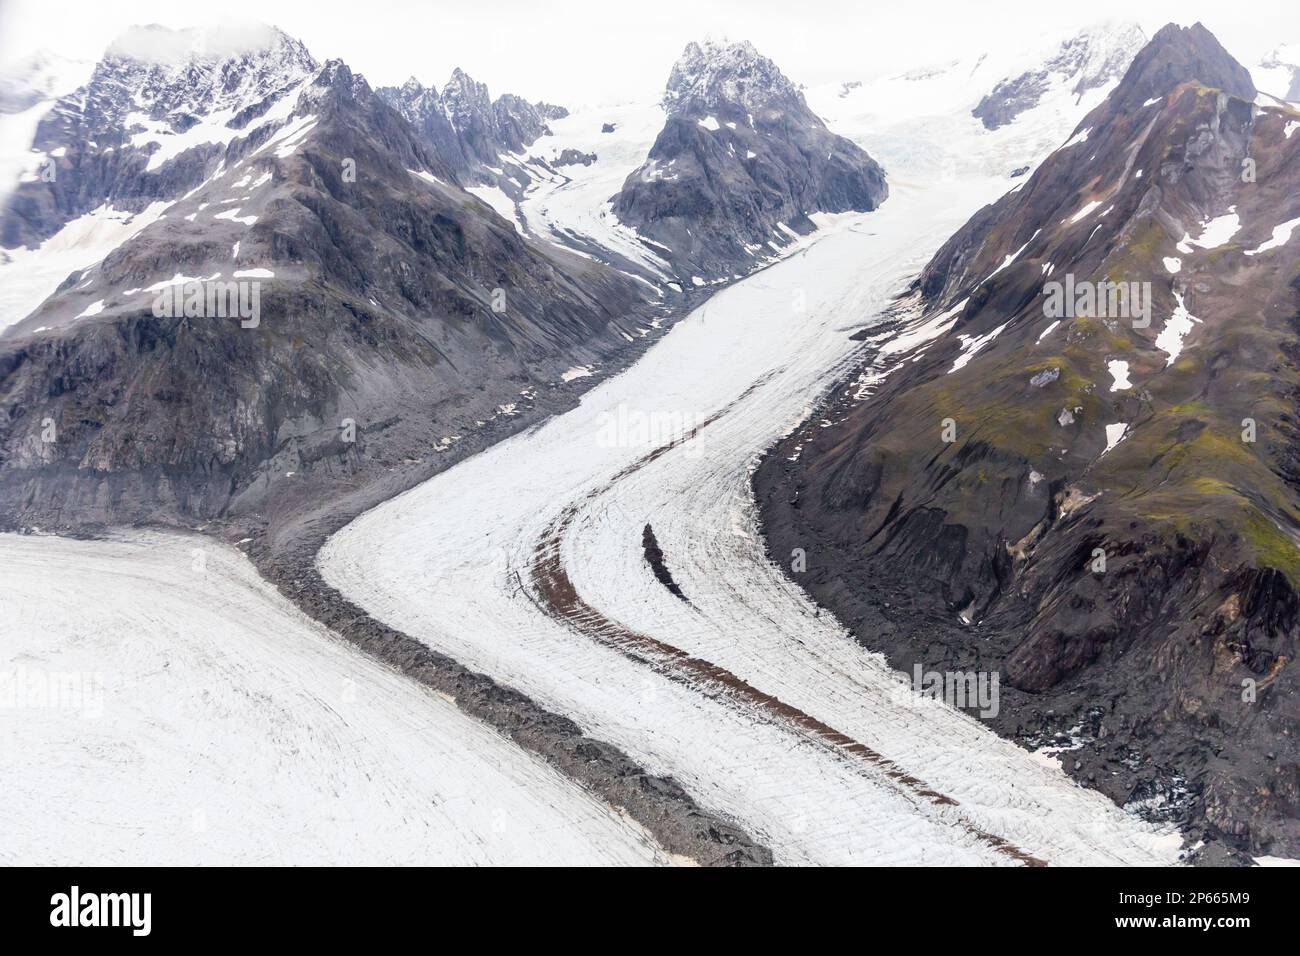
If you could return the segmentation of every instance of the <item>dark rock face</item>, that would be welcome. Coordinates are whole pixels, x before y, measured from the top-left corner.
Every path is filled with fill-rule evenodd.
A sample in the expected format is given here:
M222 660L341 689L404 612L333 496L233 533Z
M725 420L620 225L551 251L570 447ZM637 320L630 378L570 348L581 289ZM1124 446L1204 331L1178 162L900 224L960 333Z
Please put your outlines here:
M1162 28L1134 60L1111 104L1114 110L1138 110L1149 99L1166 95L1182 83L1194 79L1236 98L1253 102L1256 92L1249 71L1232 57L1203 25L1197 23L1187 29L1171 23Z
M551 164L556 167L575 165L589 166L597 161L597 153L585 153L573 148L565 148Z
M552 121L567 118L570 114L568 109L564 107L544 102L539 102L534 106L537 112L543 120L550 120Z
M979 213L935 255L912 292L925 316L953 309L953 325L915 361L905 358L866 403L842 402L833 428L802 428L787 443L803 445L797 466L778 445L756 478L773 555L813 543L805 585L898 666L997 668L1006 689L996 727L1035 746L1072 730L1084 740L1065 767L1120 802L1158 797L1192 835L1251 855L1300 853L1300 673L1294 664L1300 640L1300 456L1295 453L1300 406L1300 294L1293 250L1262 250L1276 224L1300 217L1300 139L1286 137L1287 110L1256 108L1250 79L1203 27L1164 27L1138 56L1118 87L1022 185ZM1056 320L1045 312L1050 282L1149 283L1150 323L1098 300ZM1206 223L1236 216L1239 229L1197 245ZM1180 345L1175 319L1184 307L1192 317ZM1256 175L1241 175L1248 157Z
M1147 39L1136 24L1114 29L1105 28L1083 32L1061 45L1060 49L1037 68L1003 80L981 100L972 113L988 129L995 129L1013 122L1020 114L1038 105L1044 95L1056 82L1066 81L1075 97L1121 77Z
M544 135L550 135L550 131L538 109L532 104L520 97L512 94L503 94L492 104L499 139L505 149L511 152L519 152Z
M510 224L456 185L454 174L406 121L337 60L326 65L300 96L288 118L228 144L217 159L227 170L54 296L0 341L0 521L72 527L93 522L193 520L275 508L277 501L295 496L294 483L324 473L341 477L391 456L423 456L551 382L569 365L608 360L626 342L618 326L648 312L640 284L592 261L524 241ZM173 275L230 277L232 268L262 277L260 323L244 328L238 319L157 317L148 287ZM214 215L233 195L240 201L238 220ZM102 313L75 321L89 301L99 300ZM303 130L293 147L274 137L292 128ZM45 422L56 424L57 441L41 440Z
M424 87L414 77L401 87L378 88L377 94L412 124L430 146L466 181L497 183L502 179L490 169L499 166L503 154L522 152L539 139L552 133L546 122L569 116L566 108L544 103L534 104L515 94L503 94L493 102L487 86L457 68L440 95L433 87Z
M35 245L57 232L65 223L105 203L137 213L154 201L173 199L193 189L217 171L224 152L224 142L247 130L280 100L307 80L318 67L301 43L277 30L266 29L247 50L225 51L202 31L173 31L156 26L133 28L117 40L96 68L85 87L59 101L38 127L32 147L49 155L54 165L54 179L20 183L0 217L0 246ZM169 147L200 125L216 127L173 156ZM173 50L172 58L141 58L135 52L144 48ZM168 158L161 163L153 157L162 150Z
M663 554L651 525L646 523L643 530L643 550L645 559L650 566L657 580L676 597L684 601L688 601L680 587L673 578L671 573L666 564Z
M469 176L472 162L434 87L425 87L412 77L401 87L381 87L376 89L376 94L405 118L445 164L463 178Z
M496 161L502 145L498 137L497 118L487 86L474 80L458 67L453 73L441 94L442 105L461 139L467 154L480 164L493 165Z
M777 223L801 234L812 229L809 213L874 210L887 194L884 171L860 147L831 133L809 109L802 95L772 62L747 43L701 46L691 43L671 71L664 100L667 119L644 164L629 177L614 201L614 213L649 239L671 250L670 259L680 276L730 276L790 240Z

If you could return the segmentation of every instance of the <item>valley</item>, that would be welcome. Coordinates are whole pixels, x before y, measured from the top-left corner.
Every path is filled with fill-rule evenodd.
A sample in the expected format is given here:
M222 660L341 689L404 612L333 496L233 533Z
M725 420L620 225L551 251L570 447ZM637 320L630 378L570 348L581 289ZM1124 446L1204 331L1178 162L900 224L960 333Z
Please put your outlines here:
M1298 855L1294 663L1300 620L1299 342L1295 256L1300 115L1291 47L1279 46L1247 69L1206 28L1111 22L892 70L806 85L746 40L691 39L640 92L560 104L433 62L376 81L277 28L129 26L93 64L43 56L0 72L0 131L24 140L1 157L0 334L0 699L0 763L12 784L0 860L23 864L1180 866L1288 861ZM1071 301L1053 312L1042 304L1054 287Z

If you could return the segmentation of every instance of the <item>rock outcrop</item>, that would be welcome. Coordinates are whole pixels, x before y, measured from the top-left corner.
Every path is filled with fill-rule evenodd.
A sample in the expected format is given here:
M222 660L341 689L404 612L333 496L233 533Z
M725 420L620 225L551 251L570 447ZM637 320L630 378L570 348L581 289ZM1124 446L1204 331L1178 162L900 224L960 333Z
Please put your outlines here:
M802 94L773 63L747 43L689 45L670 73L663 102L667 119L644 164L629 176L614 201L614 214L667 253L682 279L730 277L814 229L810 214L873 210L888 195L884 172L859 146L830 132L808 107Z

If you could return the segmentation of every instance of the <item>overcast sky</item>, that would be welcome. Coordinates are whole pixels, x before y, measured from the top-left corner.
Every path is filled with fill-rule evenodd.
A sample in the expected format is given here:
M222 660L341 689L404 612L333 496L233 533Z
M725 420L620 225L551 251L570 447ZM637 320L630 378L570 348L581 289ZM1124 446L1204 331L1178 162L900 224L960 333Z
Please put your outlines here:
M0 64L37 48L47 48L74 58L96 60L118 31L127 25L149 23L180 27L235 21L269 22L304 41L317 60L340 57L376 85L398 83L411 75L440 87L455 66L461 66L497 94L508 92L570 105L652 95L661 89L671 64L688 41L708 35L751 40L795 81L808 84L870 77L996 47L1032 45L1107 18L1138 20L1149 35L1166 22L1204 22L1236 57L1249 65L1274 45L1300 41L1300 4L1295 0L1254 0L1229 4L1218 0L1091 0L1068 4L1002 0L798 0L656 0L649 4L612 0L568 0L562 3L491 0L404 2L397 0L221 0L201 5L153 0L0 0Z

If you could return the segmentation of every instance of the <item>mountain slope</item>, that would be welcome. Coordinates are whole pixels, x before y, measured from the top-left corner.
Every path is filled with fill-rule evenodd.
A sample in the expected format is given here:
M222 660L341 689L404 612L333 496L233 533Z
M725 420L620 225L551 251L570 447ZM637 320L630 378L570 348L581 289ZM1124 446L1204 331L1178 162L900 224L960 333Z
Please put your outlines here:
M0 331L27 315L72 272L96 263L157 219L169 204L192 190L219 171L229 144L282 122L318 65L299 42L273 28L173 30L154 26L130 28L113 42L84 85L41 111L34 135L22 144L22 176L0 206Z
M232 36L223 31L171 30L154 26L134 28L117 38L82 89L61 99L39 125L32 148L41 154L34 165L52 162L52 173L23 181L0 220L0 239L4 246L33 245L57 233L64 224L105 204L138 213L154 201L175 199L214 173L226 144L270 121L273 105L290 97L318 67L301 43L272 28Z
M810 214L873 210L888 195L884 172L858 145L831 133L807 105L803 96L772 62L746 42L728 45L691 43L671 71L663 104L668 117L644 164L627 178L612 207L619 219L659 247L666 248L680 277L726 277L748 268L758 258L770 256L814 228Z
M1122 24L1084 31L1064 42L1055 53L1033 68L1003 79L971 110L987 129L996 129L1013 121L1024 112L1038 105L1054 86L1065 86L1076 99L1121 77L1128 67L1136 50L1144 44L1145 36L1136 24Z
M381 87L376 89L376 94L406 119L443 162L462 179L471 173L471 164L460 139L435 88L424 86L412 76L402 87Z
M205 163L215 170L97 264L73 273L50 299L0 338L0 403L10 412L0 424L0 509L5 520L69 523L200 518L320 498L320 482L379 472L441 450L538 400L538 390L557 389L564 369L607 359L623 349L649 311L641 285L590 260L523 239L485 203L462 190L450 170L404 119L337 60L302 83L300 92L251 132L219 145ZM202 301L220 283L238 283L241 295L257 290L260 315L216 315ZM199 296L197 315L158 314L159 297L175 290Z
M824 550L805 584L899 666L996 668L1010 685L998 726L1030 742L1073 737L1067 767L1121 802L1157 801L1196 835L1251 852L1300 850L1295 654L1300 610L1300 474L1294 449L1300 377L1300 292L1291 233L1300 218L1300 138L1290 137L1300 113L1257 106L1249 74L1200 26L1162 29L1137 57L1117 88L1023 184L975 216L929 263L915 289L917 347L878 357L859 383L867 401L841 401L833 427L802 430L766 462L759 480L774 553L815 540ZM1090 301L1068 293L1102 283L1137 283L1126 303L1108 286ZM1069 294L1073 310L1054 309Z

